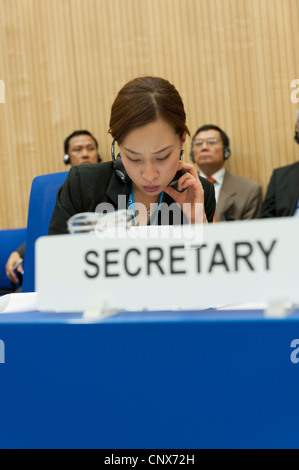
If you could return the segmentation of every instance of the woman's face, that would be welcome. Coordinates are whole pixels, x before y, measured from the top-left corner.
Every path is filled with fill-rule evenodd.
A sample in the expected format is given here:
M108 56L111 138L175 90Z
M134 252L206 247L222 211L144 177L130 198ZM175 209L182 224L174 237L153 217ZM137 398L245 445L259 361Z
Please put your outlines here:
M157 196L171 181L175 175L177 170L181 152L186 136L184 135L182 139L176 134L172 126L159 117L157 120L139 128L130 131L119 146L123 164L136 189L138 188L142 194L149 196Z

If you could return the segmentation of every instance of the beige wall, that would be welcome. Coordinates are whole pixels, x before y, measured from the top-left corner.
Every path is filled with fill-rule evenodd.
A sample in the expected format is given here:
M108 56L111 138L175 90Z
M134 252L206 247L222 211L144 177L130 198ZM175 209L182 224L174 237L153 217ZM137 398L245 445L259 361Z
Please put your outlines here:
M5 83L5 103L0 103L0 229L26 226L29 193L32 180L36 175L66 170L62 160L64 138L76 128L88 128L98 139L103 160L110 159L110 137L108 129L110 107L118 90L126 81L139 75L150 74L162 76L174 83L184 100L191 134L201 125L209 122L221 126L230 136L232 155L227 165L233 172L256 179L265 189L273 168L299 160L299 147L293 140L295 114L299 104L291 102L291 81L299 77L299 0L0 0L0 79ZM186 144L186 161L190 148L190 139Z

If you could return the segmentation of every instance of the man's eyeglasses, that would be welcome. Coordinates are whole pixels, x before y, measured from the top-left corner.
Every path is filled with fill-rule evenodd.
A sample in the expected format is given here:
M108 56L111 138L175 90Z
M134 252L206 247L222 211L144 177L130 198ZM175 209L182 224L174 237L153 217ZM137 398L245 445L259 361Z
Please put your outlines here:
M218 142L219 144L219 140L216 138L211 137L211 138L204 139L200 139L194 140L193 145L196 147L201 147L205 141L207 145L212 146L217 144Z

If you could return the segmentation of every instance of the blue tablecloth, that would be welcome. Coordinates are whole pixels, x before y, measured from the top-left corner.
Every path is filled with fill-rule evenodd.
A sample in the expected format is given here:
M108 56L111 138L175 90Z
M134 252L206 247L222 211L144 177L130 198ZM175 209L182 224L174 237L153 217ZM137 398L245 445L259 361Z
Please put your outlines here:
M299 311L294 312L284 319L266 319L261 311L224 311L207 310L199 312L162 312L122 313L93 323L82 319L82 314L38 313L0 314L0 337L5 354L5 362L0 364L0 397L1 403L0 448L62 448L149 449L246 448L299 448L299 404L298 400L299 380L299 363L291 361L291 341L299 337Z

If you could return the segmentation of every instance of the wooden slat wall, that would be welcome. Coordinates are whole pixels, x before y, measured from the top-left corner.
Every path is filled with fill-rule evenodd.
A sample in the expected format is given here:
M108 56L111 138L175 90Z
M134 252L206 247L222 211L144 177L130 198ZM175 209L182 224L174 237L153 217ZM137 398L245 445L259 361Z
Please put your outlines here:
M299 159L299 147L293 140L295 114L299 104L291 102L291 81L299 77L299 0L0 0L0 78L5 84L5 103L0 103L0 194L1 200L0 229L26 226L29 193L32 180L36 175L67 169L62 162L64 138L75 129L87 128L98 138L103 159L110 159L110 137L108 133L110 107L118 90L126 81L139 75L149 74L167 77L180 92L185 104L191 135L201 124L214 123L223 128L230 136L232 156L227 164L230 171L258 180L265 189L273 169ZM190 139L186 145L186 161L190 147Z

